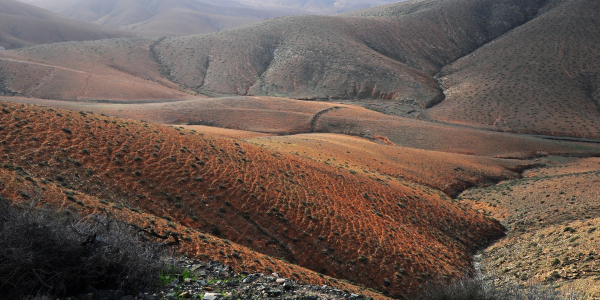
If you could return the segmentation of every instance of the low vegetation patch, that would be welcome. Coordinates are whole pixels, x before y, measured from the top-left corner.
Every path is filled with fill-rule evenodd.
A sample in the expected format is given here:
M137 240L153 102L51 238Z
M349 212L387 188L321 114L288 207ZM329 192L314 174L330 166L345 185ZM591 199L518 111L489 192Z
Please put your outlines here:
M58 212L43 209L39 210L34 208L20 209L11 207L7 199L0 197L0 295L0 299L17 299L40 295L55 297L77 295L89 286L99 289L120 289L133 294L157 286L160 276L167 266L160 260L165 250L162 246L141 241L135 228L126 223L112 220L107 216L93 215L74 221L66 219Z
M510 284L502 286L497 286L490 282L479 278L473 279L463 279L455 281L451 283L440 282L429 285L425 290L420 299L427 300L573 300L584 299L579 294L567 293L556 290L552 287L534 284Z

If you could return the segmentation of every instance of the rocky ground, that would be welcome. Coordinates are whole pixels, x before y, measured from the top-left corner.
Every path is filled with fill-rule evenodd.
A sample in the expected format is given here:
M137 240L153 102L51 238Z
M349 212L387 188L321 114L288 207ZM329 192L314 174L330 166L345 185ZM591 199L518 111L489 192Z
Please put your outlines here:
M63 298L58 300L132 300L136 299L159 300L194 299L212 300L219 299L288 299L311 300L327 299L346 300L368 300L373 298L349 293L327 286L317 286L305 284L282 277L275 273L269 275L260 273L251 274L247 272L235 273L231 267L216 261L204 262L182 258L174 262L183 268L183 273L179 276L162 276L162 287L150 292L128 295L121 291L105 290L99 290L89 287L86 292L76 297Z

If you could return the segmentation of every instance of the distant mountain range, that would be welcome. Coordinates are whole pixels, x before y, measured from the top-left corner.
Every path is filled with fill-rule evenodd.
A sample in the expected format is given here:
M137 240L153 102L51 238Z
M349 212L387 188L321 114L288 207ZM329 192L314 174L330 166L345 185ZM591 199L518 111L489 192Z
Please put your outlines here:
M171 36L209 33L246 25L264 19L288 15L307 14L327 14L363 8L393 2L389 0L337 1L328 0L314 1L218 1L196 0L68 0L59 1L39 0L23 0L23 2L41 7L71 18L86 21L119 29L132 31L139 36Z
M75 41L94 40L121 37L131 37L133 34L123 31L65 17L37 7L13 0L0 0L0 46L7 49L16 48L41 44L68 41Z

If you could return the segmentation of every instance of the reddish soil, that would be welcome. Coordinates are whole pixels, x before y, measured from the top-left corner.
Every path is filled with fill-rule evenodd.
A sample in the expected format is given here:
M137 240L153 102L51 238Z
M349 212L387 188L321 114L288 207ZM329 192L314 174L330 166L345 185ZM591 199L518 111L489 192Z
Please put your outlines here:
M346 174L337 168L294 155L267 150L248 143L181 129L85 113L6 103L0 112L0 129L1 160L6 168L22 174L21 182L33 180L30 186L48 189L53 186L70 189L82 194L107 200L114 206L142 210L156 218L170 219L186 227L213 234L267 255L340 279L344 279L397 296L408 296L418 291L423 281L437 275L460 276L470 269L471 255L475 249L502 234L502 227L496 222L459 205L444 195L429 188L406 181L379 181L362 174ZM191 243L182 250L196 257L203 251L202 244ZM34 197L39 189L25 192L24 197ZM294 276L292 272L283 270L284 276ZM7 193L17 193L13 187Z
M181 91L178 85L172 83L162 77L158 68L151 58L148 52L154 40L150 39L113 39L91 42L51 44L9 51L0 51L0 72L6 80L0 88L12 94L28 97L65 100L116 102L130 102L172 99L189 99L193 97Z
M192 123L279 135L316 132L344 134L382 140L403 147L469 155L525 159L547 155L592 156L600 155L600 147L596 144L590 144L548 140L529 136L494 132L466 127L433 123L382 114L358 106L328 102L306 101L268 97L235 97L191 100L165 103L129 104L82 103L37 99L5 97L0 99L24 103L43 105L81 111L88 111L158 123L163 123L175 125Z
M301 134L290 136L256 138L249 141L276 151L283 151L309 158L309 159L333 166L351 173L362 173L378 180L404 180L428 186L452 196L469 187L488 184L503 180L516 178L520 177L519 170L534 163L530 161L518 161L422 150L390 145L384 142L377 142L357 137L335 134Z
M225 239L219 238L199 230L187 227L175 222L171 222L138 208L123 206L119 203L112 202L113 199L103 199L60 186L43 182L39 177L27 175L20 170L4 166L0 171L0 193L6 197L14 199L13 204L22 207L29 207L33 204L39 207L51 206L60 212L64 216L85 216L91 214L104 214L108 213L111 218L128 222L142 227L153 226L158 233L165 233L169 231L181 233L181 245L175 248L176 253L190 255L205 260L217 260L232 266L238 271L265 272L272 270L293 279L320 285L327 285L383 300L390 298L367 289L353 285L345 281L335 279L267 255L262 254L251 249ZM67 199L71 194L72 200ZM164 242L157 240L153 242ZM173 238L167 241L172 242Z

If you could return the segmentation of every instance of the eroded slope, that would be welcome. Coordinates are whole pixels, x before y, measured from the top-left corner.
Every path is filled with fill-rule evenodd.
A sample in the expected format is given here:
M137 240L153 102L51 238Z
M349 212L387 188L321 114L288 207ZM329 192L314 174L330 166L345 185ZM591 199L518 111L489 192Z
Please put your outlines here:
M600 6L599 1L587 0L570 1L549 1L549 5L538 17L447 67L438 75L445 89L446 99L443 103L425 112L425 117L441 121L473 125L496 130L554 135L600 138L600 127L597 121L600 117L600 53L597 46L600 42L600 22L597 16Z

